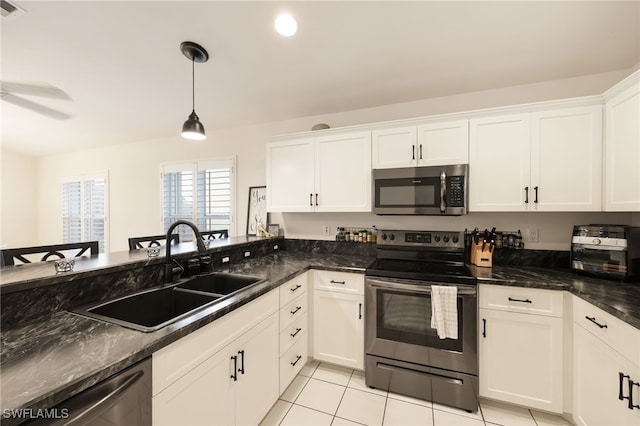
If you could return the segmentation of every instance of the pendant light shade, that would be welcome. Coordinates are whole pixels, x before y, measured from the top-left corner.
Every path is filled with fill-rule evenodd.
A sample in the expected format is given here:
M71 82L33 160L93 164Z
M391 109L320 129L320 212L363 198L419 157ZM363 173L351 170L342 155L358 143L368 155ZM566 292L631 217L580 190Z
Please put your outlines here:
M183 125L181 135L185 138L195 140L204 140L206 137L204 127L195 111L195 62L202 63L208 61L208 52L201 46L192 42L183 42L180 47L182 52L188 59L192 61L192 112Z

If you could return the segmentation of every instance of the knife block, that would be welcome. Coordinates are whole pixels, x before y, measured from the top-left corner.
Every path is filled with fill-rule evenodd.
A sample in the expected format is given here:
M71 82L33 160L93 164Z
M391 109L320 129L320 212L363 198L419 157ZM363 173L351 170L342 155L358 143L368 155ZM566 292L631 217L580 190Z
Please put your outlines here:
M490 251L490 244L485 244L484 250L482 249L483 243L479 242L480 243L472 243L471 247L470 258L470 262L475 265L481 267L492 267L492 259L493 251Z

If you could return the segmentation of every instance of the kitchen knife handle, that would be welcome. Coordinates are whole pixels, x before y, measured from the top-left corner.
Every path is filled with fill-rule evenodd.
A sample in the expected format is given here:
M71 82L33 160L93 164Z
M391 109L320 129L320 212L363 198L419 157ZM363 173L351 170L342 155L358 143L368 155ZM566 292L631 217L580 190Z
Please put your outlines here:
M528 196L529 192L529 188L527 185L524 189L525 193L525 204L528 204L529 202Z
M538 203L538 188L540 187L536 186L534 187L535 195L534 203Z

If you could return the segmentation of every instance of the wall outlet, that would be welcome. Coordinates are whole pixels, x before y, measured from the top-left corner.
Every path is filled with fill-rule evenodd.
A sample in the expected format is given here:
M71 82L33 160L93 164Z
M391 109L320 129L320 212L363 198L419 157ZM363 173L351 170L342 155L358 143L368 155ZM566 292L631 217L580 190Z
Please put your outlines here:
M329 236L330 234L330 226L326 225L324 226L323 227L323 235L325 236Z
M526 232L526 242L533 243L537 243L538 241L538 229L527 229Z

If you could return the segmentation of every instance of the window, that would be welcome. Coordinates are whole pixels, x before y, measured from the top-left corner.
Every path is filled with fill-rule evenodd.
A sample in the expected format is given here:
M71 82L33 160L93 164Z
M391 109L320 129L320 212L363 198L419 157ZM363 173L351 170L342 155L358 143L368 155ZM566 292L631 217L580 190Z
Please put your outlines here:
M101 174L77 176L63 179L62 188L62 210L63 232L63 243L69 243L87 241L98 241L101 254L108 250L108 233L107 206L108 182L106 172Z
M171 224L177 220L187 220L193 222L202 231L220 230L224 229L228 230L230 235L234 233L233 229L235 181L234 171L235 167L235 158L230 158L220 159L187 163L171 163L162 165L163 217L163 228L165 233ZM192 241L192 233L189 229L179 228L180 241Z

